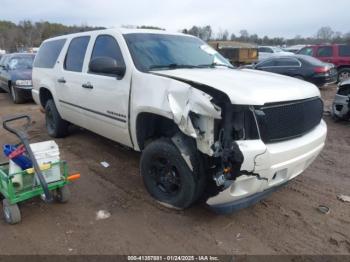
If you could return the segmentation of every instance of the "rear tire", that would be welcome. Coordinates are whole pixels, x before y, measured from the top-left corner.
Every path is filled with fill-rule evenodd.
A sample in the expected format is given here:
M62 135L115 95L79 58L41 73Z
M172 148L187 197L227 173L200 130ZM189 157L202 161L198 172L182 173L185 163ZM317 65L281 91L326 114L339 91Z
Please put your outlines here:
M338 75L338 82L341 82L345 80L350 78L350 68L346 68L339 70Z
M183 209L188 207L196 200L197 184L193 174L179 151L170 139L162 138L150 143L145 149L142 154L140 163L141 167L141 173L146 188L151 195L158 201L168 207L178 209Z
M9 224L15 224L20 222L21 220L21 216L19 208L17 204L15 204L11 205L7 199L4 199L3 202L3 209L5 221Z
M25 101L22 95L18 89L17 89L13 86L11 86L10 89L10 93L12 100L15 104L20 104L24 102Z
M70 197L70 191L67 185L66 185L62 187L57 189L56 191L56 195L55 197L57 202L61 203L65 203L69 201Z
M55 105L54 101L51 99L49 100L48 100L45 106L46 127L49 135L55 138L61 138L65 137L68 133L68 122L62 119Z

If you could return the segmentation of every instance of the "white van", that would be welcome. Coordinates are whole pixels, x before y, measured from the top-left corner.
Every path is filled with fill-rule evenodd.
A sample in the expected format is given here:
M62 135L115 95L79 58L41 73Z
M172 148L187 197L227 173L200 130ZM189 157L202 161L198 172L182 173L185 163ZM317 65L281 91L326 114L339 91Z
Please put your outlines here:
M125 29L110 29L62 36L46 40L41 46L34 62L32 95L35 101L45 109L47 132L54 137L65 137L70 123L80 126L141 152L140 169L146 188L155 199L166 206L184 209L200 199L218 211L229 212L252 204L303 172L317 156L324 146L327 129L322 117L323 105L318 88L312 84L296 79L275 74L246 69L235 69L218 53L201 40L192 36L155 30Z

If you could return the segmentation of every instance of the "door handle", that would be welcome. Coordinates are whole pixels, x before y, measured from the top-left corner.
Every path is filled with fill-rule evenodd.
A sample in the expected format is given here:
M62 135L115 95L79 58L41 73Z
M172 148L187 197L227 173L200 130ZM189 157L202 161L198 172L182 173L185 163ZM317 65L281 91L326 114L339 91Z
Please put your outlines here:
M57 81L59 83L66 83L66 80L62 77L63 78L58 78Z
M91 83L87 82L87 83L82 84L82 87L88 89L93 89L93 85Z

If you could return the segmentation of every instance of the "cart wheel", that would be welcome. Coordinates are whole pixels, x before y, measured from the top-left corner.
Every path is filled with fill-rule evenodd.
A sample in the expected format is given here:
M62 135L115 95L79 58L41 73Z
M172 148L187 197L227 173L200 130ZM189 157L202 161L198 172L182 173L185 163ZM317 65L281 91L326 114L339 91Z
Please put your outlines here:
M17 204L15 204L11 205L7 199L4 199L3 202L3 209L5 221L9 224L15 224L20 222L21 220L21 216L19 208Z
M70 192L68 186L66 186L66 185L62 187L57 189L56 192L56 200L61 203L64 203L68 202L68 201L70 197Z

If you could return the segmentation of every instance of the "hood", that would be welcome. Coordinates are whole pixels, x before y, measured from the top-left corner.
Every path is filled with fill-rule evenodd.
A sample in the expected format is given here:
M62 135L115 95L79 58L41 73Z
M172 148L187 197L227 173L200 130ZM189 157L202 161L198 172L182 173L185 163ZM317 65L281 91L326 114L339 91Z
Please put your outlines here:
M18 70L13 70L9 71L10 75L11 75L11 79L12 81L19 80L32 80L32 69L22 69Z
M266 103L299 100L313 97L320 96L320 92L316 86L307 82L293 78L271 73L248 69L209 68L207 69L182 69L155 71L152 72L165 77L170 77L182 81L189 81L206 85L221 91L227 94L233 104L250 105L262 105Z

